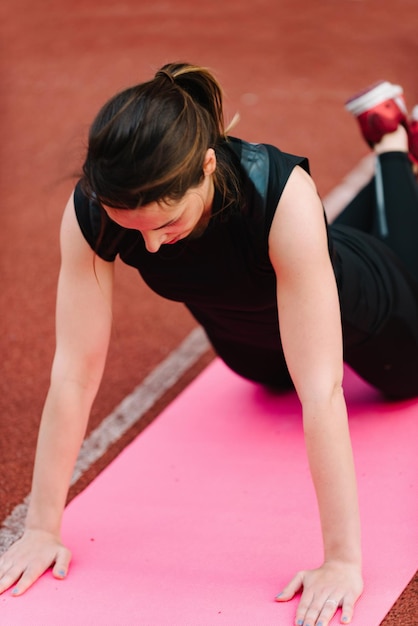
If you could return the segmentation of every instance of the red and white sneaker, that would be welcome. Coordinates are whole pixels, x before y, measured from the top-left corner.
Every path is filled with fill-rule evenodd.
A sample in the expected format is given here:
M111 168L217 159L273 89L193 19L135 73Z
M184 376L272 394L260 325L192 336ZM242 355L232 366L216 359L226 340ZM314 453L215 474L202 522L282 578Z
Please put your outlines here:
M357 118L363 136L367 143L371 146L380 141L385 134L396 131L399 125L401 124L408 128L407 111L402 88L387 81L381 81L371 86L349 99L345 104L345 108Z
M411 115L408 125L407 129L408 133L409 147L409 155L411 160L414 164L418 166L418 104L413 109Z

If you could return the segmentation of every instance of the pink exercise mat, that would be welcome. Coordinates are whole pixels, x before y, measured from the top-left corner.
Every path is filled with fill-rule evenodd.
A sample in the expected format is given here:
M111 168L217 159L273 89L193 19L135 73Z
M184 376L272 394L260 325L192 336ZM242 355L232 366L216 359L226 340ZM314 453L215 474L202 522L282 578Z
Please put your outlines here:
M6 626L173 626L292 626L297 600L278 605L273 598L298 569L317 566L321 558L321 539L315 500L305 455L299 404L294 394L276 395L233 374L217 359L65 510L64 538L73 552L73 564L66 582L56 581L49 572L23 597L0 596L0 622ZM363 523L365 593L359 602L353 625L377 626L417 569L418 523L417 472L418 402L383 404L375 392L347 370L345 384L358 477ZM339 623L339 613L332 623Z

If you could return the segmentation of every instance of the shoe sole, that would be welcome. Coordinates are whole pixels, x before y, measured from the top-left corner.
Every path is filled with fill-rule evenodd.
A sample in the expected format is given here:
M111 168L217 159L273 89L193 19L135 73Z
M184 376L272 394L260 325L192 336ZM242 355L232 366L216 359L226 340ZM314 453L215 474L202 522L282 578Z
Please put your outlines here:
M402 97L403 95L403 89L398 85L394 85L387 81L383 81L350 98L345 104L345 108L356 117L387 100L395 100L400 109L406 114L406 108Z

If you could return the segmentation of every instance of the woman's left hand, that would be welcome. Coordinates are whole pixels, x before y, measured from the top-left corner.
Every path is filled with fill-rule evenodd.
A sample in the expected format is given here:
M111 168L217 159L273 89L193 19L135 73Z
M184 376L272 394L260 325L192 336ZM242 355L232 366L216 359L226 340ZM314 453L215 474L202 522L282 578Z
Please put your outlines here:
M363 582L360 567L355 564L337 560L325 562L319 569L299 571L290 582L277 597L277 601L289 601L301 589L303 589L296 615L295 622L296 626L327 626L337 611L338 607L342 607L341 622L346 625L351 622L353 616L355 604L363 590Z

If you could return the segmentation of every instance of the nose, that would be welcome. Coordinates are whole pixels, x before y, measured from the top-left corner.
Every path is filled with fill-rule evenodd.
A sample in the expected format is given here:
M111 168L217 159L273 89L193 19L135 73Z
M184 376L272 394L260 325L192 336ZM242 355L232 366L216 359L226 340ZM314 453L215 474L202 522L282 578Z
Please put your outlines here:
M155 232L149 231L145 233L143 231L142 233L147 251L151 253L157 253L160 248L162 244L164 239L164 235L159 232Z

